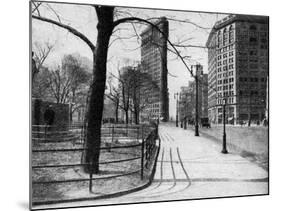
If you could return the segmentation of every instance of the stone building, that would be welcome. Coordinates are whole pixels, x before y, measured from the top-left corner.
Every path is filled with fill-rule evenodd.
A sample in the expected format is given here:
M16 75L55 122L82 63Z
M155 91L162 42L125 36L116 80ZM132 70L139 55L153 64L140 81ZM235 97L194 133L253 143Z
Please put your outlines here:
M168 22L165 17L161 17L159 20L154 23L159 29L158 31L157 28L150 26L145 29L141 34L142 43L141 46L141 61L142 71L147 73L151 75L152 79L157 83L158 87L147 92L147 95L151 98L150 103L147 107L143 113L142 111L141 117L144 121L151 119L159 119L163 121L169 121L169 98L167 82L167 48L168 28Z
M48 124L46 121L45 114L47 110L52 110L54 114L53 120L50 126L57 128L61 128L62 129L67 128L70 122L70 113L69 104L56 103L45 101L44 101L40 99L33 98L32 101L32 125L38 126Z
M252 121L259 122L265 118L266 96L266 83L269 69L268 62L268 45L269 41L268 34L269 21L268 17L262 16L240 15L230 15L215 24L208 38L206 45L208 48L208 81L209 85L208 96L208 113L210 120L214 123L222 123L222 107L224 100L226 103L226 117L228 123L236 124L248 121Z

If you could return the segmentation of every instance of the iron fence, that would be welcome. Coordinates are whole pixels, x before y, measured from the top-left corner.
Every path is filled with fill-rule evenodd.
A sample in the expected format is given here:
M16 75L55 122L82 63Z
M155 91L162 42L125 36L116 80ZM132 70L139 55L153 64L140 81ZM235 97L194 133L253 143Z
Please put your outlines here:
M101 135L102 143L99 149L101 153L107 154L106 160L101 160L99 163L100 166L104 165L108 166L110 165L130 162L134 162L135 169L130 169L118 174L93 178L92 172L91 171L87 178L83 177L77 178L72 178L56 179L44 177L44 175L40 175L39 179L32 179L32 185L43 185L63 183L84 182L89 182L89 191L92 192L92 181L97 180L103 180L126 176L139 173L142 181L144 177L144 171L152 160L153 154L156 149L156 140L158 136L158 126L144 125L117 125L107 124L102 126L101 131ZM90 170L93 163L77 162L60 162L64 159L69 161L69 157L79 154L77 157L82 157L85 150L90 150L84 146L85 138L85 125L82 123L78 124L72 124L66 127L62 130L59 128L42 125L32 125L32 172L42 169L47 172L50 169L73 168L87 166ZM54 163L45 160L41 161L40 157L47 158L51 157ZM53 155L53 153L59 153L57 157ZM122 156L114 156L114 152L116 154Z

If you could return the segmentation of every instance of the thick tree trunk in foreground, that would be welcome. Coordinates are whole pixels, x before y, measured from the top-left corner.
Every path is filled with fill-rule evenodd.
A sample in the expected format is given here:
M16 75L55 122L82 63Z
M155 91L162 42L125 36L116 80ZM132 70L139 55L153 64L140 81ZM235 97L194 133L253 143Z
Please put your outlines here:
M95 53L94 57L93 72L93 81L90 88L90 96L88 109L88 125L86 135L86 145L87 149L85 155L85 162L91 164L90 170L87 165L84 170L87 172L91 172L95 174L99 172L99 162L101 139L101 129L103 109L104 97L105 86L106 80L106 68L108 49L109 41L112 33L113 27L113 7L97 6L96 9L98 20L99 21L97 26L98 32Z

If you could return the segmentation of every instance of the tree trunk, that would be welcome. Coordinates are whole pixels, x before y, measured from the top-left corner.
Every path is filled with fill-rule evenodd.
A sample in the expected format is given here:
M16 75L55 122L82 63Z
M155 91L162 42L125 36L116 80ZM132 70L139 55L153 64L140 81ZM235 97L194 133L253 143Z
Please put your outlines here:
M115 123L118 123L119 119L118 118L118 112L119 106L120 105L116 104L115 113Z
M125 113L125 117L126 119L125 120L127 125L129 123L129 119L128 110L126 110Z
M135 110L134 113L134 118L136 126L138 123L139 125L139 114L137 110Z
M88 111L88 125L86 133L86 145L85 162L91 164L90 166L86 166L84 170L87 172L91 172L95 174L99 173L99 162L101 139L101 129L103 109L104 97L105 86L106 78L106 68L108 49L109 41L112 33L113 27L113 14L114 8L105 6L96 6L96 10L98 18L98 23L97 27L98 33L95 51L94 55L93 72L93 80L90 89L90 95Z

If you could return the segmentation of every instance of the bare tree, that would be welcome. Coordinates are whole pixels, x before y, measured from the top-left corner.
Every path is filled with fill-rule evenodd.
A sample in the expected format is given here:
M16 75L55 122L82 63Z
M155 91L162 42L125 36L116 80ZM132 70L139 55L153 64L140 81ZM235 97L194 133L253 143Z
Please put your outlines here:
M46 59L54 48L55 44L48 41L44 43L35 42L33 48L35 60L37 67L38 70L40 71Z
M119 121L119 110L121 98L121 92L119 87L118 86L114 86L113 83L113 78L111 77L109 77L108 81L109 93L105 95L114 103L115 109L115 122L118 123Z
M34 84L35 77L40 71L43 67L43 65L46 59L54 48L54 44L52 44L49 42L45 42L44 44L37 42L35 42L32 48L32 89L34 88ZM37 84L38 86L38 83Z
M85 107L87 92L87 91L89 84L91 75L86 69L78 55L65 55L63 59L62 60L62 68L65 73L66 73L67 78L70 82L70 86L68 87L70 90L70 95L67 100L68 103L70 103L71 111L70 119L72 122L72 114L77 110L82 107Z
M46 22L67 30L71 33L79 38L87 44L93 53L93 79L90 87L87 123L86 146L87 149L85 158L85 162L91 164L85 168L86 171L90 171L93 173L99 173L99 162L101 139L101 126L106 78L107 67L106 66L110 39L113 33L121 24L128 23L140 23L148 25L163 33L169 44L191 74L194 78L194 76L184 59L180 56L180 52L178 50L171 42L168 38L153 22L154 21L132 16L114 19L115 14L113 6L100 6L92 5L95 9L98 21L97 26L97 36L96 45L93 45L91 41L83 34L76 29L67 24L62 23L60 19L55 20L40 16L38 5L36 5L36 10L34 7L32 18L41 21Z

